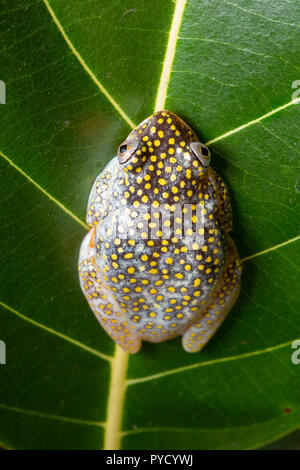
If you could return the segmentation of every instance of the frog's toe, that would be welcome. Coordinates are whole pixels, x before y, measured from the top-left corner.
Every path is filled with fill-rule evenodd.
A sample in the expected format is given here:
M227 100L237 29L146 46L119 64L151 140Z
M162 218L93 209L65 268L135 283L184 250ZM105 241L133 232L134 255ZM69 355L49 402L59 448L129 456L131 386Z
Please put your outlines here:
M189 328L182 337L182 345L185 351L190 352L199 352L205 345L213 335L217 327L214 328L205 324L203 319Z

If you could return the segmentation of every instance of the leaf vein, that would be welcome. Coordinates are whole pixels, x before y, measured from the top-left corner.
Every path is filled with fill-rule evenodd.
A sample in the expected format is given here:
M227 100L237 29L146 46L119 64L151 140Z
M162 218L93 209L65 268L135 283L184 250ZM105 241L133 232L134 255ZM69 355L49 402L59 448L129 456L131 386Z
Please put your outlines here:
M259 350L253 351L246 353L233 356L229 356L221 358L193 364L177 368L164 371L160 373L153 374L148 376L132 379L127 380L126 385L128 386L146 382L162 378L171 375L188 371L193 369L229 362L236 360L240 360L245 359L251 357L258 356L262 354L271 353L277 350L291 345L294 340L292 340L285 343Z
M77 424L87 425L90 426L105 427L105 423L94 421L89 420L85 420L50 414L33 410L23 409L0 403L0 408L10 411L39 417L45 418L67 422Z
M293 101L293 100L283 105L278 107L267 113L255 119L250 121L247 123L240 126L225 133L210 140L205 143L205 145L210 145L214 143L224 139L232 135L241 131L250 126L258 123L262 120L267 118L293 105L297 104L297 100Z
M69 209L65 206L34 180L25 172L10 159L0 150L0 156L5 160L16 170L20 173L31 183L45 195L53 202L57 205L66 213L82 226L84 229L89 230L89 228L87 224L86 224Z
M0 302L0 306L14 314L20 318L48 332L49 333L54 335L80 348L106 361L111 362L113 358L80 342L64 334L57 331L26 316L16 310L8 305L1 301Z
M125 121L131 128L135 128L135 125L112 96L106 89L98 79L86 63L73 44L69 38L51 6L48 0L43 0L44 3L49 13L62 36L73 53L85 71L90 77L102 93L108 100L115 109L122 117Z
M289 244L297 241L300 237L300 235L299 235L282 243L266 249L262 251L255 253L244 258L241 260L244 262L249 260L267 253L271 251L274 251L280 248Z

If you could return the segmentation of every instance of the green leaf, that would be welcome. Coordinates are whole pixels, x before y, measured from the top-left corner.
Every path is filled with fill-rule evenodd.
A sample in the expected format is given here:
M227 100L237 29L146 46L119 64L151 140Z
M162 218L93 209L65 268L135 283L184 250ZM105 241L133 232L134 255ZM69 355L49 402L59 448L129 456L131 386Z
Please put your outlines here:
M254 0L196 0L120 2L90 0L86 2L2 0L0 47L0 79L6 83L6 105L0 105L1 251L0 339L6 342L7 365L0 365L0 446L21 449L98 449L103 448L146 449L233 449L261 447L300 426L299 384L299 367L291 362L292 342L299 337L300 322L297 283L299 279L299 106L292 101L293 83L299 79L300 12L299 1L273 2ZM130 358L118 349L98 325L81 293L77 277L77 260L80 243L87 229L83 219L91 184L133 126L158 108L170 109L184 118L212 148L214 166L230 186L234 212L234 236L244 261L241 296L226 321L201 354L184 353L179 339L156 345L144 344L140 353Z

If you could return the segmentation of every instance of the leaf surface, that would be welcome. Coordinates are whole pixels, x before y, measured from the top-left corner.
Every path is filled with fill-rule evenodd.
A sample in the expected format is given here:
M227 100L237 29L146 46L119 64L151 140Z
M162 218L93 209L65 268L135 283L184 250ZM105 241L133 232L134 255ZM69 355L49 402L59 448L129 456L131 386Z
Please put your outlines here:
M297 428L300 423L298 366L291 362L292 342L299 337L300 326L298 285L299 281L299 126L300 106L292 102L293 82L299 79L300 8L296 0L285 2L194 0L167 0L139 1L135 6L128 0L113 2L107 0L78 2L14 0L2 1L0 45L1 80L6 84L7 104L0 105L1 253L0 337L7 345L7 365L0 365L0 441L3 448L32 449L96 449L121 445L123 449L220 449L254 448L264 445ZM182 116L211 147L214 166L229 184L234 210L234 238L245 261L241 295L226 322L201 353L191 356L182 350L179 339L157 345L144 344L141 353L129 358L114 348L113 343L97 324L80 290L77 275L78 250L86 229L84 219L87 200L94 178L114 155L119 144L135 125L157 108L167 108Z

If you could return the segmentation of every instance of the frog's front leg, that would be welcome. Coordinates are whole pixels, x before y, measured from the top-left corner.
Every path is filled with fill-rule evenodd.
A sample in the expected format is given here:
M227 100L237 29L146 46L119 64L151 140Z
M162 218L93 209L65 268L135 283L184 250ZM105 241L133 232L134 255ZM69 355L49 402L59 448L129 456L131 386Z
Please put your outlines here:
M221 324L237 299L240 289L240 282L242 267L238 252L232 239L227 235L228 243L228 248L226 262L221 280L219 286L213 294L208 305L202 313L200 319L186 330L182 338L183 348L188 352L198 352L203 348Z
M112 197L113 187L112 182L116 179L119 169L119 165L116 157L109 162L103 170L97 177L94 183L90 194L87 208L86 219L88 226L95 227L101 223L106 213L108 204Z
M79 258L79 272L81 288L91 308L99 322L112 339L121 347L126 351L130 353L135 353L140 349L141 341L128 319L120 308L110 288L106 283L103 275L96 264L94 256L94 242L96 229L94 228L87 234L82 243Z

